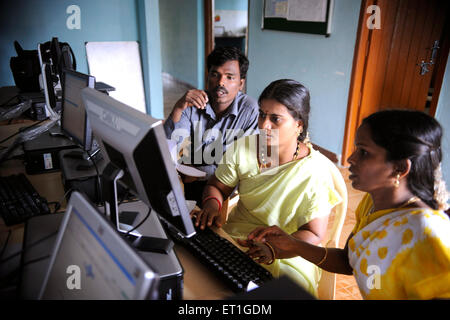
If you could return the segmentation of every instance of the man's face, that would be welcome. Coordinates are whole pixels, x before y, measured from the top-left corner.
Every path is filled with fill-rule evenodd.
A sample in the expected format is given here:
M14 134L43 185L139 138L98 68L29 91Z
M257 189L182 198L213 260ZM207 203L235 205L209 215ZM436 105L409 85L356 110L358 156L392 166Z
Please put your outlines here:
M239 62L236 60L230 60L219 66L212 66L209 71L208 77L207 90L212 107L219 107L219 110L223 110L231 105L237 94L243 87L245 79L241 79L240 75Z

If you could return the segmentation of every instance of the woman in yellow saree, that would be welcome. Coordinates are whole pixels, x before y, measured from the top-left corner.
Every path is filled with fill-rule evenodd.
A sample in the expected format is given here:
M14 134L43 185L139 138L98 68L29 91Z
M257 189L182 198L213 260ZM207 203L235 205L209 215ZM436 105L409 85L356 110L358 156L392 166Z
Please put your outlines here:
M213 177L208 183L203 195L203 211L197 214L196 224L202 227L214 224L222 226L223 222L218 214L221 204L237 185L239 192L239 202L230 214L227 222L222 228L235 239L245 240L250 232L256 228L277 225L290 234L309 243L319 244L324 236L330 211L341 199L334 188L330 172L322 168L329 168L329 160L316 150L306 141L309 109L309 93L305 87L293 80L279 80L272 83L264 90L259 99L260 113L258 124L261 134L245 137L238 140L227 150ZM257 261L261 263L275 276L288 275L313 294L317 295L317 284L320 277L319 269L313 264L300 257L274 260L271 256L271 248L266 245L241 241L241 243L263 253Z
M364 120L355 137L355 150L348 160L350 164L350 179L354 188L367 192L356 210L356 223L344 249L334 248L322 248L294 239L276 226L257 229L247 237L252 241L265 241L271 243L276 258L285 258L299 255L328 271L354 275L362 295L366 299L419 299L450 298L450 219L444 211L448 209L448 194L441 176L440 163L442 158L441 149L442 128L436 120L422 112L402 110L388 110L375 113Z

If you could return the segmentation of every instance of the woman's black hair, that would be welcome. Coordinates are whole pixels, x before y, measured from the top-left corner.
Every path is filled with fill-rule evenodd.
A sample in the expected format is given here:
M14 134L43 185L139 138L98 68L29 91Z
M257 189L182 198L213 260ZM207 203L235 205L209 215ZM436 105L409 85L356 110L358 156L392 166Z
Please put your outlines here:
M284 105L295 120L301 120L303 124L303 130L299 137L299 141L304 141L307 135L310 107L310 95L309 90L297 81L289 79L281 79L272 82L265 88L259 97L258 102L261 105L262 100L272 99Z
M240 73L240 78L245 80L249 65L249 61L245 55L236 47L217 47L207 56L207 67L208 73L213 65L217 67L222 65L229 61L238 61L239 65Z
M407 159L411 160L411 168L407 178L408 187L411 192L418 197L433 209L437 209L439 205L434 197L435 175L435 170L439 165L442 159L441 145L442 131L441 125L432 117L420 111L406 110L385 110L374 113L363 120L363 124L367 124L370 129L373 141L387 151L387 161L393 161Z

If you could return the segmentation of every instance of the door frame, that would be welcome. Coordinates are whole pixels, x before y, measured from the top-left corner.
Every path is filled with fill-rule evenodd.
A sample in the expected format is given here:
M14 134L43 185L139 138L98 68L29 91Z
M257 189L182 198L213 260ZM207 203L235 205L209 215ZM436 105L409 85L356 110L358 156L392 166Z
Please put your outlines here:
M371 5L377 5L378 0L361 0L361 4L355 48L348 99L345 129L344 133L341 164L347 166L347 158L351 155L353 148L353 143L360 116L361 109L360 106L362 98L362 89L366 74L367 59L369 55L370 42L373 30L366 27L366 21L367 17L366 8ZM443 80L449 52L449 39L445 36L449 34L449 20L447 17L444 27L443 34L441 38L441 51L439 54L433 70L434 84L434 90L430 107L430 115L434 116L436 111L439 95Z

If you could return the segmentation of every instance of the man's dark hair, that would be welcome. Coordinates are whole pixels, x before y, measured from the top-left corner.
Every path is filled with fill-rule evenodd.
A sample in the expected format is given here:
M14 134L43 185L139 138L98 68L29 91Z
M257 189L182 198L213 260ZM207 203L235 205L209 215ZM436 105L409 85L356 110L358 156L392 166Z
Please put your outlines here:
M249 62L247 58L238 48L234 47L217 47L207 56L207 67L208 73L212 66L221 66L228 61L238 61L239 65L240 73L240 78L245 80L249 64Z

